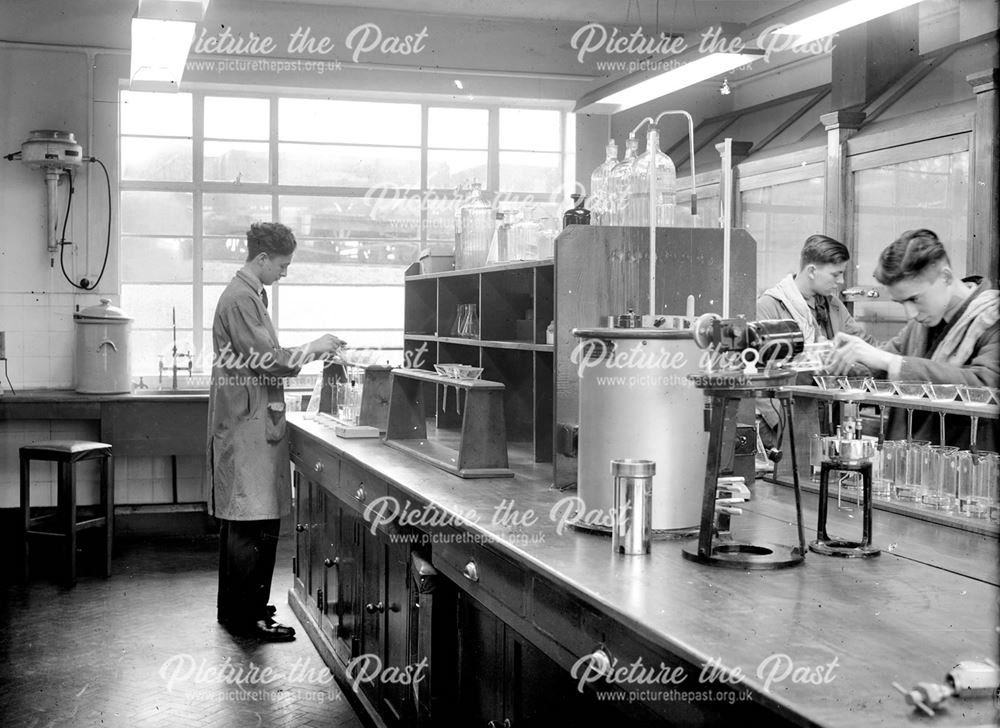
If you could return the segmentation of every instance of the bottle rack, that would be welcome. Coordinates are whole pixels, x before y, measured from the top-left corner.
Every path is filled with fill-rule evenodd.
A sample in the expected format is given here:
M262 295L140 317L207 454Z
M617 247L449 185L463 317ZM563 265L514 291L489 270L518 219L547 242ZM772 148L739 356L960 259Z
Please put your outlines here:
M436 363L457 363L483 367L482 380L503 383L504 426L507 442L529 445L534 462L552 462L554 368L554 345L546 343L546 330L554 318L554 271L552 259L507 263L475 269L408 275L405 280L404 351L406 367L432 372ZM422 384L425 417L437 417L439 425L448 424L441 421L441 402L445 395L441 382L426 380ZM456 329L458 307L464 304L476 304L479 318L478 337L459 336Z

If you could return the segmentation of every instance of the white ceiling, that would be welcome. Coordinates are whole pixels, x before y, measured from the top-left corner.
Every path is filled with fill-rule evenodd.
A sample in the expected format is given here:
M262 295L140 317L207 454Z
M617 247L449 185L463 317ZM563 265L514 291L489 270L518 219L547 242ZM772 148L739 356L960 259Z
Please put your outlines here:
M746 24L793 4L797 0L409 0L290 0L266 0L267 2L309 4L332 7L336 6L440 15L450 15L485 18L522 19L528 20L612 23L625 26L642 26L660 31L687 32L723 22Z

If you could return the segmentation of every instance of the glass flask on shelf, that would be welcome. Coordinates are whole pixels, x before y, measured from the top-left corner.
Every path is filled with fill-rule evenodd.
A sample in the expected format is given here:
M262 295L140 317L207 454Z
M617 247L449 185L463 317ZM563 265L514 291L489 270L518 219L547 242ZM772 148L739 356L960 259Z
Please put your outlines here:
M638 141L631 133L626 143L626 150L623 160L614 167L610 174L608 189L609 197L608 224L622 226L635 224L630 208L630 186L633 169L637 158Z
M591 223L597 225L608 225L612 208L610 196L610 176L613 169L618 163L618 151L617 146L613 139L609 139L606 148L606 158L592 173L590 181L590 201Z
M480 267L486 264L489 247L493 235L495 218L491 204L483 197L480 184L474 182L469 196L460 209L461 217L461 236L455 252L455 270Z
M635 225L648 225L650 221L650 208L652 204L654 225L659 226L673 226L676 201L676 171L673 162L659 148L659 133L657 127L650 127L647 136L646 151L637 158L631 178L629 204L635 217ZM650 200L649 174L655 174L654 200Z
M539 224L537 258L542 260L554 257L554 241L561 231L558 219L553 217L545 217L540 219Z
M533 218L534 206L526 206L522 211L521 219L513 225L511 231L513 242L513 246L516 257L511 260L538 260L538 242L540 226Z

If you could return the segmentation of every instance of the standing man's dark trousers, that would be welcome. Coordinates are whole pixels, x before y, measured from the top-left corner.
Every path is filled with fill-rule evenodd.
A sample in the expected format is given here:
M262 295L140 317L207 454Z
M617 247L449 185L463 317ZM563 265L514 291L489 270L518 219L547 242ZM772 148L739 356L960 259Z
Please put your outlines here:
M219 589L217 603L217 620L236 631L252 630L258 620L270 621L271 615L267 607L275 561L281 520L276 519L247 521L238 521L219 519L220 525Z

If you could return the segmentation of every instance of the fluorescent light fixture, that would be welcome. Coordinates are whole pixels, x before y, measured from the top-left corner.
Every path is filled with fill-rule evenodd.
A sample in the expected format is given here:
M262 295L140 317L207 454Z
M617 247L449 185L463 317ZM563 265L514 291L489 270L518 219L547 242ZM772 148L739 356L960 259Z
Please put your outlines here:
M746 49L738 53L714 53L700 57L683 65L603 96L595 93L596 98L586 99L586 106L597 104L618 105L618 112L661 97L753 62L765 55L762 49Z
M132 40L130 81L130 89L134 91L177 91L195 31L195 23L133 17L131 33Z
M142 18L191 22L202 22L210 0L139 0L138 5L137 17Z
M799 36L793 45L797 46L829 36L840 31L916 4L922 0L848 0L848 1L816 14L773 31L776 34Z

